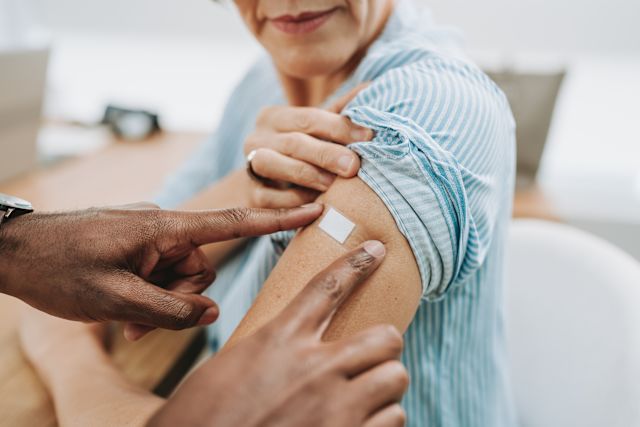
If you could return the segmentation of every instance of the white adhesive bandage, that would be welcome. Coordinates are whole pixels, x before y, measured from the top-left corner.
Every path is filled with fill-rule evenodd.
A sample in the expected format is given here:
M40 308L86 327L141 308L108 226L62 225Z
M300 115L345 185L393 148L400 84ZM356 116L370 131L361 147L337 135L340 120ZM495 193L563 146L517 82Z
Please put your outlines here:
M340 243L343 244L351 233L355 227L355 224L339 212L330 206L327 212L319 224L319 228L325 232Z

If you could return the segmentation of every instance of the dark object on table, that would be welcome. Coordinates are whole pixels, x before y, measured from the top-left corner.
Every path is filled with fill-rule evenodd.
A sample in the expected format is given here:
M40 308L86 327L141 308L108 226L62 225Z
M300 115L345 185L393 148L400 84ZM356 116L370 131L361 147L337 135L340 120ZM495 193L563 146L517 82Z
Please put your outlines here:
M110 105L106 109L101 123L107 125L117 137L128 140L142 140L147 138L157 132L161 131L158 115L149 111L128 109Z

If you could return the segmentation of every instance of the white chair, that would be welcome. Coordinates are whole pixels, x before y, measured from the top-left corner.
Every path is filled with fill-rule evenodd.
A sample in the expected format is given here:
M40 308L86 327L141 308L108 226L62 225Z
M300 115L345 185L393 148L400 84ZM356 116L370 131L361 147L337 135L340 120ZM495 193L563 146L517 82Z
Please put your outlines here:
M515 220L511 228L508 249L506 302L507 306L507 331L513 386L520 427L631 427L640 426L640 264L628 255L605 241L565 225L531 220Z

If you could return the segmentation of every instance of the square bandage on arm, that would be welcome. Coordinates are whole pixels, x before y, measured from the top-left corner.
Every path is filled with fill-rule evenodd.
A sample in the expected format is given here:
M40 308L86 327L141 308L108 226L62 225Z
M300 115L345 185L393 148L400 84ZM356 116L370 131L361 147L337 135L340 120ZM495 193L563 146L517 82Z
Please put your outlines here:
M351 233L355 227L355 224L338 211L331 207L329 207L328 211L319 223L319 228L336 240L340 243L343 244Z

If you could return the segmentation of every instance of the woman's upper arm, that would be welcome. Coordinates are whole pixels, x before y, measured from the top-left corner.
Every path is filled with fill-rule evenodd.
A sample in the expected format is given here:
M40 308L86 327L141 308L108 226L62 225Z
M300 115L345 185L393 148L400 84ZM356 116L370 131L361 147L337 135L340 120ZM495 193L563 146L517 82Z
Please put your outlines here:
M315 274L319 272L339 256L367 240L380 240L385 244L387 252L385 260L379 269L350 297L336 314L326 334L326 339L334 339L352 334L375 324L388 323L395 325L402 333L407 328L417 310L422 292L420 274L410 246L398 229L392 216L378 196L359 178L337 179L332 187L318 199L325 204L325 211L331 206L356 224L354 229L343 245L317 227L320 219L297 234L268 278L254 304L231 337L230 342L248 335L267 322L282 310Z

